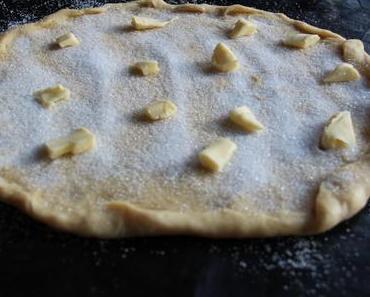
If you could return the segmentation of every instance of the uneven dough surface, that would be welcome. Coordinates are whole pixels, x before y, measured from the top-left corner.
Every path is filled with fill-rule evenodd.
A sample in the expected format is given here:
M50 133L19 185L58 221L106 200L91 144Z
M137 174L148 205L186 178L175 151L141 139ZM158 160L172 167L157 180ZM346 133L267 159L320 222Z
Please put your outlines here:
M327 229L358 211L368 199L370 163L364 156L368 149L370 90L366 78L346 83L322 84L322 78L337 65L342 63L340 38L328 40L324 38L313 47L302 50L292 49L281 44L288 34L300 32L285 18L267 12L248 16L258 29L254 35L233 39L228 38L229 30L241 16L220 16L221 8L206 6L207 13L175 13L171 7L157 1L164 8L142 7L137 3L108 5L103 13L62 20L63 11L55 15L54 20L61 19L55 26L18 35L8 47L8 52L0 62L0 195L3 200L16 205L37 218L50 224L76 233L104 237L167 234L191 234L220 237L268 236L319 232ZM96 135L96 148L89 152L71 157L64 157L51 161L44 156L41 146L47 141L69 133L80 127L85 127ZM324 151L319 149L320 136L329 117L343 110L351 111L357 142L355 147L343 150ZM200 168L197 153L219 137L228 137L239 147L230 162L221 173L210 173ZM60 84L71 90L71 99L54 109L44 109L32 96L33 91ZM168 121L148 122L141 118L142 108L154 100L170 98L177 107L176 117ZM265 127L262 133L247 134L228 120L229 111L243 105L248 106ZM238 58L240 69L230 73L215 73L210 68L213 49L221 42L228 46ZM324 197L319 219L315 210L319 189L322 197L330 187L322 184L332 173L352 161L357 161L335 175L336 183L328 182L332 187L337 186L333 201L341 201L333 221ZM130 24L133 15L162 20L175 19L164 27L143 31L133 31ZM130 64L146 60L157 60L162 70L155 76L136 76L130 70ZM51 47L54 40L66 32L73 32L80 42L79 46L61 49ZM353 190L359 197L353 202L349 186L360 184ZM348 202L350 206L347 213L340 207ZM322 223L321 217L328 217L328 223ZM346 192L345 199L337 187Z

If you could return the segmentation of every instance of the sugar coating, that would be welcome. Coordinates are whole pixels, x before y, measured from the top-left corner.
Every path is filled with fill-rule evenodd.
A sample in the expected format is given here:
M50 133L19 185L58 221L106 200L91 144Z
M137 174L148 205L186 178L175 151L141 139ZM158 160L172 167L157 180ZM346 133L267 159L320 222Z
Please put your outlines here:
M207 15L178 14L178 18L164 28L139 32L130 30L129 25L133 14L163 20L174 17L169 12L146 8L139 10L123 10L111 5L105 14L76 18L53 29L39 31L17 39L12 47L10 57L0 64L0 98L2 106L0 110L0 175L19 180L30 189L44 191L45 205L61 205L65 211L87 201L95 205L102 205L107 200L120 199L155 209L192 210L209 210L225 207L273 212L282 210L309 211L321 180L346 160L356 159L367 147L366 132L368 116L369 89L363 80L341 84L323 85L319 82L326 73L341 61L337 45L321 42L312 48L302 51L287 48L279 44L293 28L278 20L259 17L251 18L259 30L253 36L232 40L226 34L239 17L218 17ZM40 146L48 141L69 133L78 127L86 127L96 135L98 148L86 154L49 161L40 155ZM322 129L331 115L343 110L351 110L358 143L351 151L320 151L318 145ZM218 137L228 137L239 146L231 163L220 174L209 174L200 169L197 159L198 152ZM54 110L44 110L32 97L33 91L60 83L71 90L71 100ZM230 110L243 105L248 106L265 126L264 133L247 135L228 122L227 117ZM212 52L218 42L224 42L238 57L241 67L237 72L220 74L209 71ZM148 123L140 119L140 110L153 100L167 98L178 106L177 116L169 121ZM139 77L132 74L129 69L133 62L149 59L158 61L162 71L155 77ZM79 47L53 50L49 46L59 35L72 31L81 42ZM89 193L94 193L95 201L89 201ZM259 83L251 77L259 77Z

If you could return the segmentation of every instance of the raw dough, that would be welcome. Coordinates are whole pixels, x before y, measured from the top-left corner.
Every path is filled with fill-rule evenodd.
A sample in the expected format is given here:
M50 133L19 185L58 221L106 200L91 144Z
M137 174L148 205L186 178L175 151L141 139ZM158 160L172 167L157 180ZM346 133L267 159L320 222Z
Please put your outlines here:
M370 160L366 153L368 149L369 89L365 75L369 75L369 57L356 42L346 43L343 37L284 16L238 5L223 7L205 5L177 8L158 0L152 0L80 10L62 10L35 24L28 24L9 31L0 37L0 122L0 196L3 201L14 205L35 218L55 227L84 235L100 237L113 237L166 234L187 234L212 237L238 237L312 234L325 231L358 212L367 202L370 192ZM43 154L42 145L48 141L70 133L80 127L85 127L96 135L96 148L83 154L51 160ZM330 116L344 110L351 112L357 142L355 146L341 150L319 150L321 134ZM232 159L222 172L212 173L201 168L197 156L199 151L220 137L230 138L238 147ZM228 112L239 106L249 106L267 129L262 133L246 134L228 120ZM32 96L32 91L59 84L73 91L72 98L54 109L44 109ZM171 120L148 122L141 118L142 107L159 98L170 98L177 107L177 114ZM211 71L211 58L214 47L221 42L228 46L238 58L240 68L231 74ZM347 63L353 61L362 76L360 80L345 83L323 84L322 77L342 62L344 52ZM318 34L321 40L311 48L298 50L282 45L287 35L296 33ZM248 18L259 29L251 37L229 39L230 29L240 17ZM144 31L132 31L130 24L133 16L173 21L165 27ZM129 71L130 65L142 60L157 60L162 70L155 76L136 76ZM66 32L74 32L81 42L79 46L66 49L51 49L49 45ZM259 83L252 82L257 76ZM350 54L352 48L357 52Z

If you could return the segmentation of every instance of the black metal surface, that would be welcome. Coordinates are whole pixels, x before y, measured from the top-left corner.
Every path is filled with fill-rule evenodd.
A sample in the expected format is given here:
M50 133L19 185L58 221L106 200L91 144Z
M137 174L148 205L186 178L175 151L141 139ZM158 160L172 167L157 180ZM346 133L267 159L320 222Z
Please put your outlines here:
M343 296L370 296L370 210L369 206L356 217L325 234L316 237L236 240L213 240L194 238L144 238L115 240L111 241L81 238L55 231L28 218L9 206L0 204L0 296L131 296L205 296ZM240 3L268 10L283 12L290 16L334 31L347 37L363 39L370 52L370 1L338 1L255 1L247 0ZM104 0L89 1L63 0L58 1L0 0L0 28L4 29L11 25L37 19L61 8L100 5ZM229 4L226 0L214 3Z

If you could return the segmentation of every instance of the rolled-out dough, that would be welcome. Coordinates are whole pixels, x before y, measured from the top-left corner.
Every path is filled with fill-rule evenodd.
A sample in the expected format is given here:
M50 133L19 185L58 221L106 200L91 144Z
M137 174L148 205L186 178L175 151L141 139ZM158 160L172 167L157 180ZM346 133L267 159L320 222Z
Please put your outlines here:
M323 85L322 78L343 61L342 50L346 41L340 35L289 19L285 16L238 5L226 7L205 5L175 6L156 0L109 5L81 10L62 10L36 23L15 28L0 36L0 199L21 209L33 217L55 227L83 235L109 238L129 236L186 234L213 237L241 237L313 234L325 231L358 212L367 202L370 192L370 161L367 155L369 135L370 96L368 83L369 57L365 52L355 53L364 59L352 61L363 76L358 81ZM96 135L96 148L83 154L50 160L44 155L42 147L48 141L67 134L79 127L86 127ZM351 112L357 143L354 147L341 150L320 150L319 143L324 126L332 115L343 110ZM200 167L197 155L206 146L219 137L228 137L239 147L221 173L210 173ZM211 70L212 49L220 42L226 44L238 59L241 68L231 73L218 73ZM32 96L32 92L61 83L71 91L71 99L48 109L43 108ZM261 133L247 133L230 122L227 114L238 106L248 106L265 128ZM144 121L141 116L142 109L153 100L171 100L178 108L173 118L155 122ZM315 46L300 50L284 46L283 41L288 35L301 32L317 34L322 38ZM172 21L162 28L135 32L130 24L132 15ZM257 33L230 40L229 33L238 18L246 18L257 26ZM135 62L157 60L161 71L155 76L137 76L130 69ZM55 48L54 39L71 31L81 43L77 47Z

